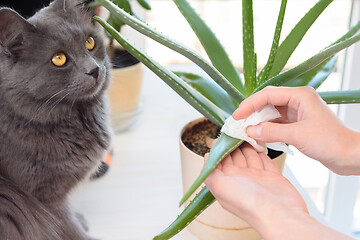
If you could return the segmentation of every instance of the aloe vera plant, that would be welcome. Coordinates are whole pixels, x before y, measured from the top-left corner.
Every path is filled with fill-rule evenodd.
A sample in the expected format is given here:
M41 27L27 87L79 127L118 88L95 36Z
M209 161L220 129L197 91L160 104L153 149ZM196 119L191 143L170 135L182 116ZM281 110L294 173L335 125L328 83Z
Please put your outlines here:
M114 20L127 24L135 30L186 57L205 71L209 77L205 77L190 73L178 72L172 72L162 66L142 51L136 48L129 42L115 29L100 17L94 17L122 46L156 74L191 105L216 125L222 126L225 120L245 98L267 86L311 86L317 89L326 79L334 69L337 57L335 55L340 51L359 41L360 37L358 31L360 27L360 21L344 35L336 41L309 59L295 67L286 71L282 72L286 63L310 27L333 0L319 0L304 16L296 25L286 38L280 43L280 37L286 8L287 0L282 0L279 12L271 49L267 63L258 74L257 71L257 59L254 46L253 11L252 0L242 0L243 34L243 53L244 81L241 77L213 32L190 5L187 0L173 0L177 7L188 22L203 46L211 62L206 61L197 53L180 43L158 32L141 21L133 17L115 5L109 0L96 0L97 3L107 8L114 17ZM184 228L212 203L216 200L205 186L170 226L153 239L159 240L168 239L175 235ZM201 184L221 160L229 153L241 145L243 141L221 134L218 140L211 150L206 165L199 176L181 200L180 204L184 203ZM347 91L319 92L320 96L329 104L352 103L360 103L360 90L349 90Z

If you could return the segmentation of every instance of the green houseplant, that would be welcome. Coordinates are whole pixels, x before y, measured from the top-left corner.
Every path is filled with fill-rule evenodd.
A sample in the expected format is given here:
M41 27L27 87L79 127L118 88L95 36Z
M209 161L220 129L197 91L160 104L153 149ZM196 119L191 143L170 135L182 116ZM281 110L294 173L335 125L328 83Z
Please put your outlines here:
M120 132L125 130L133 124L141 110L140 98L143 78L143 65L125 49L114 43L114 37L106 31L105 33L109 41L107 48L108 54L112 62L113 67L112 76L112 83L109 89L109 94L111 105L111 109L112 125L115 132ZM122 9L132 16L139 18L134 9L133 1L127 0L110 0L113 4ZM120 33L126 24L124 22L120 21L110 12L107 22L110 25ZM147 0L136 0L142 8L150 11L151 7ZM100 5L96 1L89 4L92 7L99 7Z
M205 50L211 62L209 63L192 50L156 31L118 8L108 0L97 0L97 2L104 6L115 15L118 21L122 21L136 30L188 58L194 63L199 66L208 74L208 78L192 74L187 76L182 73L174 73L166 69L123 38L121 34L100 18L96 17L97 21L126 49L141 61L190 104L212 122L221 127L225 120L235 109L239 103L252 94L268 86L310 86L317 88L322 84L333 70L336 60L335 54L360 40L360 34L357 33L360 27L360 21L344 35L332 44L301 64L285 72L281 72L293 52L309 28L333 0L320 0L306 13L281 44L279 42L287 1L282 0L274 35L271 49L267 63L261 71L257 74L257 60L254 48L253 17L252 0L242 0L243 36L243 52L244 82L234 67L224 49L210 29L189 4L188 0L173 0L196 34ZM216 200L205 186L170 226L153 239L159 240L171 238L184 228L192 221L206 208ZM242 140L234 139L222 133L212 149L202 172L181 200L181 205L197 189L219 162L230 152L241 144ZM329 104L348 103L360 103L360 90L349 90L347 91L319 92L320 96Z
M132 16L134 16L140 20L140 16L139 18L131 5L130 0L112 0L110 1L118 7L122 9ZM119 32L121 32L122 27L126 25L123 21L119 20L114 14L110 12L107 22L110 25ZM114 53L115 49L114 48L114 37L106 31L105 32L106 35L109 39L109 46L108 48L110 57L112 57ZM148 1L149 0L137 0L140 6L146 10L151 10L151 7ZM102 5L95 1L89 4L90 7L98 7Z

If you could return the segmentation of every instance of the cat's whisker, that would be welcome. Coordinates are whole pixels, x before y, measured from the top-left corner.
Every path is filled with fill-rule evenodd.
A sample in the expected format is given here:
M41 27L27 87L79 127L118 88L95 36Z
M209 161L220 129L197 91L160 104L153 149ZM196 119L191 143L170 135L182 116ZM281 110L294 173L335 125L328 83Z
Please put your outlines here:
M48 107L51 102L51 101L55 99L55 97L61 94L68 89L61 89L61 90L50 96L47 100L42 103L34 113L34 114L30 120L28 121L26 125L27 125L31 122L36 118L42 114L47 110L47 105Z
M54 94L48 98L45 102L46 103L47 103L57 96L58 95L67 90L68 89L63 89L59 91Z
M47 116L48 118L52 116L51 115L52 109L53 111L55 107L69 95L70 95L71 92L70 91L68 92L54 103L52 107L48 112L48 116Z

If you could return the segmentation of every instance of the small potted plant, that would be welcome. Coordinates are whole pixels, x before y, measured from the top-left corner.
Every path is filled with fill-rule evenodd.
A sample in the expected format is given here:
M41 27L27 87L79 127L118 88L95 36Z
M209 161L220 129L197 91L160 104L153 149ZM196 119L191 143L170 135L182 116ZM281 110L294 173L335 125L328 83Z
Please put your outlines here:
M191 73L171 72L159 64L122 37L121 34L100 18L95 18L119 43L155 73L184 99L216 126L221 127L225 121L245 98L268 86L310 86L316 89L325 81L335 67L337 53L360 40L360 21L344 35L332 44L299 65L286 71L283 71L285 65L303 37L311 26L333 0L319 0L304 16L296 25L286 38L280 43L280 37L287 1L282 0L276 26L271 49L267 63L260 72L257 72L257 60L254 45L252 0L242 0L243 59L244 77L243 81L218 40L210 29L190 5L187 0L173 0L192 28L203 46L211 62L207 62L195 52L183 45L165 36L118 8L108 0L97 0L114 14L117 18L144 35L181 54L203 69L209 77L200 76ZM174 222L154 239L158 240L169 239L183 229L216 200L205 186L200 191L192 200ZM202 171L186 192L180 203L184 203L200 187L202 183L220 161L229 153L240 145L243 141L221 133L217 141L211 150L207 161ZM319 92L320 96L329 104L360 103L360 90L347 90L345 91ZM258 234L247 234L239 230L236 238L229 237L225 232L217 233L204 223L200 234L210 232L212 236L201 236L200 239L259 239Z
M113 36L107 32L105 33L109 40L108 49L108 54L113 64L112 81L111 85L108 91L111 105L111 109L112 125L115 132L120 132L126 130L136 119L141 110L140 99L143 75L143 65L125 49L120 46L115 44ZM127 13L140 19L134 11L130 0L111 0L115 5L127 12ZM106 22L115 29L120 32L125 24L125 23L119 20L111 12ZM146 10L150 10L151 6L147 0L137 0L140 6ZM95 8L101 5L96 1L95 1L88 5Z

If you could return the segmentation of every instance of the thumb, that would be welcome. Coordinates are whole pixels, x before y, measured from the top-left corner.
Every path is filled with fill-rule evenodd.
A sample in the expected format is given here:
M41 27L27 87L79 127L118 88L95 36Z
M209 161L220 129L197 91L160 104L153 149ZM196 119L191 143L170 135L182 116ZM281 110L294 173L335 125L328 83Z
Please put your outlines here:
M294 131L296 127L295 124L283 124L268 122L264 122L254 126L249 126L247 129L247 133L251 138L264 142L284 142L289 144L294 145Z

